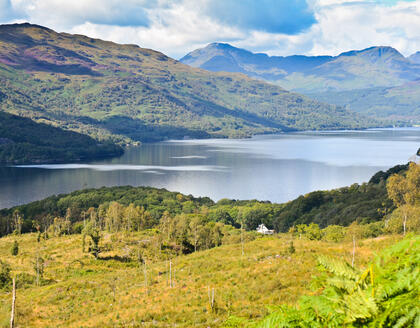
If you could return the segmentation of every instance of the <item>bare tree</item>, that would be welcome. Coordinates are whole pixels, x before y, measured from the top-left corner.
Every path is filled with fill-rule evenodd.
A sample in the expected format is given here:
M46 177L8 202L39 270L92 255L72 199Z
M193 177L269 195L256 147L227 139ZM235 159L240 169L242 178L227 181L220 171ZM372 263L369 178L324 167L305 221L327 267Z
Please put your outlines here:
M354 267L355 257L356 243L355 239L355 235L353 235L353 245L352 260L352 267Z
M143 267L144 275L144 283L145 287L146 295L148 295L148 285L147 270L147 265L145 260L144 262L144 269Z
M14 328L15 317L15 313L16 295L16 283L15 278L13 278L13 282L12 299L11 317L10 322L10 328Z

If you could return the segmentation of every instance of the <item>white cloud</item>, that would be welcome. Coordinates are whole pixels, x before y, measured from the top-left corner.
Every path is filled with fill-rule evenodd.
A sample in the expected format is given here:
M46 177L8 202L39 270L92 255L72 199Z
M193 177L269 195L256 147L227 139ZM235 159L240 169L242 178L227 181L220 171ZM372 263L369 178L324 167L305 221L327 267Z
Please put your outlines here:
M206 15L202 9L210 0L126 0L122 1L112 0L0 0L0 9L3 3L8 5L9 11L14 13L14 19L23 19L61 31L84 34L121 43L131 43L161 51L177 59L190 51L216 41L225 42L254 51L265 52L274 55L307 54L311 55L328 54L335 55L341 52L353 49L360 49L375 45L387 45L395 47L405 55L420 51L420 0L410 2L390 0L375 1L371 0L306 0L318 21L308 29L296 35L264 32L231 25ZM0 19L6 22L5 18L0 15Z

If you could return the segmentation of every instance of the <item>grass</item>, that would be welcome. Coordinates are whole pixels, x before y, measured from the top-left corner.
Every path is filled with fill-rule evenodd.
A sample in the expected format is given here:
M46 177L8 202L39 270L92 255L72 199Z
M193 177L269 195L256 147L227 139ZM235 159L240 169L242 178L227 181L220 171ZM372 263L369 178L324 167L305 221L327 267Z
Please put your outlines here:
M169 274L168 261L158 261L147 264L148 288L144 283L144 267L135 261L123 262L118 260L129 248L134 249L136 243L144 235L133 233L127 235L122 233L106 236L112 242L109 251L100 255L110 260L96 260L81 250L82 240L81 235L54 237L38 243L36 234L27 234L20 236L8 236L0 239L0 258L10 264L14 274L24 272L34 275L33 263L38 252L46 261L44 286L26 285L17 289L17 327L166 327L170 326L185 327L221 327L230 315L247 318L259 318L267 314L267 305L281 303L294 304L300 295L310 293L310 282L317 273L316 258L322 254L351 261L352 243L332 243L294 239L296 253L290 255L287 251L292 236L285 234L257 239L244 245L245 255L241 256L241 244L229 245L174 258L172 262L174 286L170 287L168 281ZM364 266L377 251L395 242L399 237L385 236L378 238L359 241L356 253L356 265ZM0 327L8 326L11 298L11 291L0 291ZM10 256L10 250L15 239L19 241L19 256ZM214 289L215 303L212 310L209 301L209 288Z

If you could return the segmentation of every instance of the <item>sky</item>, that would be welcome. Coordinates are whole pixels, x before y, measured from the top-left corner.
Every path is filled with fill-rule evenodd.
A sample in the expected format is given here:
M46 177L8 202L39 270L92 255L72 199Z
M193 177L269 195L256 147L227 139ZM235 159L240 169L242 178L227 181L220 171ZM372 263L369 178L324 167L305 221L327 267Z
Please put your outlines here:
M76 33L121 43L137 44L142 47L155 49L177 59L191 51L213 42L224 42L252 51L284 56L293 54L316 55L336 55L347 50L362 49L372 46L392 46L406 56L420 50L420 0L121 0L0 0L0 24L28 22L45 26L60 32Z

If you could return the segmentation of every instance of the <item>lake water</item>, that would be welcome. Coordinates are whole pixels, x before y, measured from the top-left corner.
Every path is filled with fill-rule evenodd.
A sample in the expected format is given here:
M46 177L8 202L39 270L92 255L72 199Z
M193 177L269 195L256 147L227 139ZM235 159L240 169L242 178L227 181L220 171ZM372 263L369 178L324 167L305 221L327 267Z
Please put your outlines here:
M44 198L53 194L64 193L84 188L94 187L124 185L160 187L196 196L208 196L215 200L223 198L269 200L273 202L285 202L312 191L330 189L368 181L374 173L408 161L420 146L420 128L408 128L404 129L384 129L361 131L342 131L293 133L274 135L257 136L250 139L235 140L223 139L172 141L145 145L127 150L123 157L80 164L40 165L13 167L0 167L0 209Z

